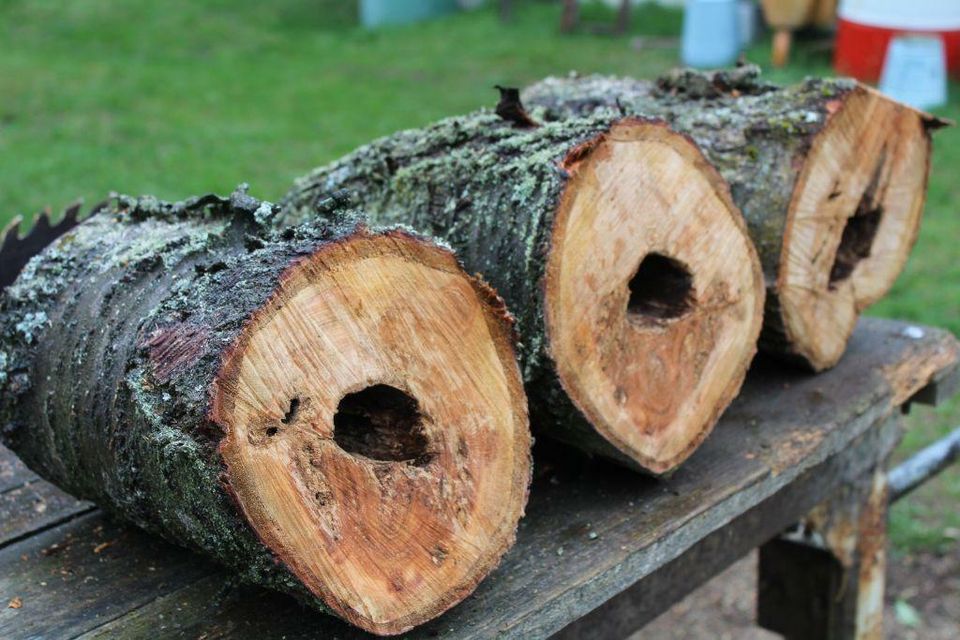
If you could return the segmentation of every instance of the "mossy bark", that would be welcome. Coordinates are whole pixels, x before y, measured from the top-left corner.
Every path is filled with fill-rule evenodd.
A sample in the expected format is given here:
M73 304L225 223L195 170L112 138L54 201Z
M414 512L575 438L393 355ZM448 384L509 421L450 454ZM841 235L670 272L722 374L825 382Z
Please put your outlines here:
M248 581L293 593L316 606L323 607L256 537L224 485L223 464L217 447L222 435L208 417L212 386L224 355L254 311L264 305L286 269L322 246L368 231L357 216L340 210L315 223L277 233L270 223L278 208L238 192L226 200L212 195L172 205L149 198L120 198L79 225L29 263L15 283L4 292L0 309L0 421L2 441L39 474L79 497L92 500L119 517L197 551L232 568Z
M777 285L784 234L793 195L804 159L815 136L825 127L830 114L857 86L854 81L842 79L813 79L785 88L761 82L756 67L745 67L734 70L708 73L680 69L654 82L603 76L549 78L524 90L522 99L535 117L550 121L582 116L640 113L666 120L673 128L690 136L729 184L733 200L741 210L761 260L767 287L765 318L759 346L764 350L792 360L793 350L784 330Z
M518 352L530 403L531 423L546 434L591 452L636 465L595 431L562 389L549 353L545 326L543 280L555 214L570 176L561 166L566 156L579 148L588 153L588 142L599 140L620 117L608 115L554 122L533 128L521 128L486 111L440 121L423 129L402 132L374 142L299 179L283 201L279 222L289 225L313 218L315 202L342 190L379 224L402 223L450 243L469 271L482 273L507 303L516 318L520 341Z

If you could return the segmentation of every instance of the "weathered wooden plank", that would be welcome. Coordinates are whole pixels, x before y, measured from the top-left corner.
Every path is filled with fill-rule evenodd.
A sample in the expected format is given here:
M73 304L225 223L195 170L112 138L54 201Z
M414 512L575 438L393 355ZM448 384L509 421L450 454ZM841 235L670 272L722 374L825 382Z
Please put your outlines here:
M886 458L901 438L900 418L895 414L866 431L846 449L804 474L770 498L739 516L728 525L707 536L682 555L659 569L582 618L569 625L553 636L553 640L573 640L583 638L619 640L626 637L656 618L673 604L754 549L777 535L796 522L798 514L806 513L833 494L838 487L857 480L879 461Z
M893 392L892 402L896 407L911 402L920 402L926 404L937 404L956 392L958 371L958 344L956 339L944 340L935 346L928 341L930 332L949 335L946 331L905 323L893 323L886 326L889 332L888 339L903 343L904 348L898 360L882 365L883 372ZM868 326L885 321L873 319Z
M938 375L928 384L919 390L911 397L910 402L934 406L938 405L956 394L960 388L960 368L954 367L952 370L944 371Z
M233 638L246 638L296 640L364 638L370 637L350 628L344 623L306 608L291 598L253 586L234 585L222 572L202 579L186 587L167 594L121 617L107 623L77 638L77 640L110 640L120 637L130 640L166 638L215 640Z
M71 638L155 599L158 594L168 592L194 582L211 572L212 567L189 552L175 547L135 529L116 524L95 512L0 550L0 637L11 640L23 638ZM15 609L6 605L16 598L20 606Z
M818 377L788 371L763 360L756 363L745 389L703 447L675 474L658 482L594 460L572 465L567 451L538 449L539 477L535 480L527 517L521 524L517 546L473 596L447 614L406 636L412 638L544 637L564 627L650 574L674 561L696 545L788 487L844 451L935 377L956 366L957 341L944 331L926 328L921 339L904 335L904 323L864 319L853 338L847 355L837 368ZM104 626L86 627L95 637L136 636L138 628L152 637L213 637L364 638L369 637L287 600L265 596L263 591L242 589L222 598L226 578L207 569L185 580L179 573L170 575L165 587L153 587L158 600L147 599L143 586L101 620L113 620ZM8 575L20 555L0 556L0 575ZM184 552L130 551L142 558L167 558ZM36 543L28 539L5 550L14 555ZM780 514L784 520L801 517L803 511ZM66 595L57 606L74 607ZM111 576L99 576L102 584L115 579ZM138 576L131 570L127 584ZM116 610L130 612L116 618Z
M8 449L0 444L0 493L16 487L21 486L27 482L37 479L37 476L27 469L19 459Z
M91 503L78 500L46 482L38 479L0 493L0 547L6 546L35 532L52 526L95 508Z

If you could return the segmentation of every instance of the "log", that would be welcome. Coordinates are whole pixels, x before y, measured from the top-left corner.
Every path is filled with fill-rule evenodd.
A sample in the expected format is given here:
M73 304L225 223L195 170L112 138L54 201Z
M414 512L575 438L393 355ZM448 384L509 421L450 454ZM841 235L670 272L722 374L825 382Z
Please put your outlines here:
M917 236L925 199L931 147L929 130L942 123L851 80L812 79L783 89L760 81L757 67L747 66L728 71L714 72L675 71L654 82L598 76L547 79L524 90L523 99L535 114L554 119L609 112L654 114L693 138L726 180L760 254L767 285L766 309L761 349L819 372L838 363L861 311L884 295L899 275Z
M522 382L513 352L511 323L502 302L486 284L465 274L450 250L403 229L370 230L359 216L334 205L325 220L278 232L270 230L278 208L237 192L227 200L212 195L176 204L124 197L85 221L29 263L0 303L0 427L3 441L34 470L77 496L93 500L121 518L230 566L245 580L292 594L371 632L394 635L436 616L468 595L512 544L526 500L530 475L530 438Z
M724 184L693 144L661 123L638 118L593 118L536 126L506 90L496 115L483 111L381 139L298 180L285 199L281 223L311 218L314 201L335 190L352 194L378 223L403 222L449 241L470 270L480 272L497 288L517 317L521 341L520 356L534 424L543 434L655 474L666 473L686 458L704 438L741 385L761 323L763 287L758 261Z

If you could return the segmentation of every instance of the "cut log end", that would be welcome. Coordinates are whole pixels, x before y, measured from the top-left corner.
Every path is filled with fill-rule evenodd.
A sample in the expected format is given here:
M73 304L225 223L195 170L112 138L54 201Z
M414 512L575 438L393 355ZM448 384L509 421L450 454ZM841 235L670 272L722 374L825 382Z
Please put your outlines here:
M605 136L570 154L566 167L571 174L554 225L545 289L546 317L552 353L562 385L578 407L616 449L650 472L661 473L673 468L694 451L739 389L752 356L761 325L764 287L759 262L742 220L718 174L709 166L692 142L659 123L627 118L614 126Z
M273 298L253 316L227 356L213 392L212 419L225 430L220 446L229 485L247 520L261 539L309 590L345 620L376 634L397 634L438 615L470 593L512 543L526 500L530 468L526 405L504 309L484 285L464 274L451 254L404 233L363 234L329 246L289 268Z
M815 137L795 187L782 248L778 287L784 330L792 350L817 371L833 366L841 357L860 311L885 295L901 271L916 239L924 204L929 163L930 140L920 113L861 86L837 105L822 131Z

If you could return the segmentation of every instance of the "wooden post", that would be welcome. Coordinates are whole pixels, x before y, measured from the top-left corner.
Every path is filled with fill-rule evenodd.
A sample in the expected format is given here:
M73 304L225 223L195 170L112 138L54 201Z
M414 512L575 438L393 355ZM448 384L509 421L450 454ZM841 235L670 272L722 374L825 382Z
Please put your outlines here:
M883 635L882 623L885 574L886 525L888 492L886 471L880 466L857 483L848 484L835 496L812 511L797 532L779 537L761 547L760 554L758 596L758 624L791 640L818 638L825 640L880 640Z
M618 12L615 28L615 34L620 35L626 33L629 27L630 20L631 0L622 0Z
M503 22L507 22L511 21L513 14L513 4L512 0L499 0L499 10L500 20Z
M773 36L772 45L771 64L777 68L782 68L788 63L792 44L792 31L787 28L776 29Z
M562 33L568 33L574 30L579 20L579 6L577 0L564 0L560 29Z
M605 25L590 25L592 31L599 33L607 33L618 35L626 33L629 27L631 7L631 0L621 0L614 23L611 28ZM578 0L564 0L560 29L561 33L569 33L575 30L580 22L579 5Z

